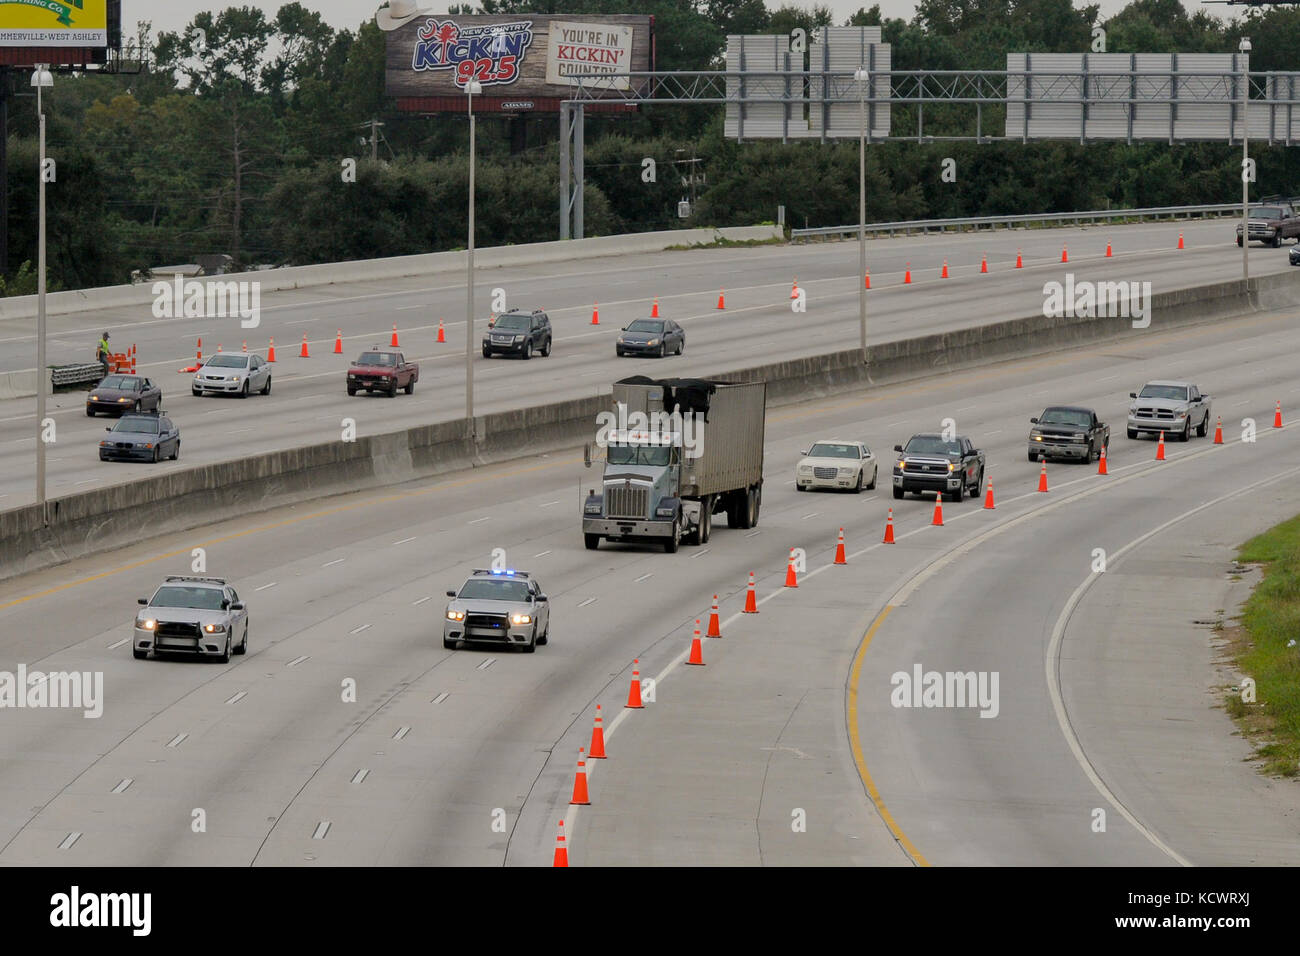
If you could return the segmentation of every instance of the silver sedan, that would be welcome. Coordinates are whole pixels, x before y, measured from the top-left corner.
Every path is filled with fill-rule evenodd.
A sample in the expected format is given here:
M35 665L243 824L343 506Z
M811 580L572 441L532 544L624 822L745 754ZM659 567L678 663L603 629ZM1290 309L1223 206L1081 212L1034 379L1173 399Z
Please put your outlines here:
M219 353L210 357L204 365L198 369L192 383L192 392L196 397L208 392L219 392L235 394L246 398L253 390L265 395L271 392L271 366L258 355L242 353Z

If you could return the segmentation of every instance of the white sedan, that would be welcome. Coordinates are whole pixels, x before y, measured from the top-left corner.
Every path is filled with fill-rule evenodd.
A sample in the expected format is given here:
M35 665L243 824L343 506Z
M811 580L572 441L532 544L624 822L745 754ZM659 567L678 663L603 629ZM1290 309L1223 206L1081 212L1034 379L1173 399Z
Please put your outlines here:
M875 489L877 477L877 461L864 442L828 440L815 443L803 455L796 468L796 489L803 492L811 488L827 488L850 489L859 494L863 488Z

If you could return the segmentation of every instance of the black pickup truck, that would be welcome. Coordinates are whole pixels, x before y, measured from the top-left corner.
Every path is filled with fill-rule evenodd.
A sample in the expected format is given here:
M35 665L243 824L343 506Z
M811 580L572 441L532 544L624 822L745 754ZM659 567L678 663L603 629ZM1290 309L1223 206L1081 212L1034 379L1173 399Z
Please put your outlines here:
M1071 406L1050 406L1040 416L1029 419L1033 427L1028 437L1028 460L1032 462L1042 459L1061 458L1090 462L1100 457L1101 449L1109 447L1110 427L1099 419L1095 411L1091 408Z
M940 433L914 434L905 445L894 445L894 451L900 453L893 469L893 494L895 499L902 499L907 492L923 494L941 493L953 501L961 501L966 493L977 497L983 483L985 470L985 455L964 436L946 438Z

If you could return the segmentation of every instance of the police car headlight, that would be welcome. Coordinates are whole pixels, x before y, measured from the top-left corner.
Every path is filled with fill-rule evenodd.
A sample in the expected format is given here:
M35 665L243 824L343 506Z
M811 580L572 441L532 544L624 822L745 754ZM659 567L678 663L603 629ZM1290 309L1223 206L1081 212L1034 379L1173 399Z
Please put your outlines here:
M225 624L209 624L204 626L204 631L208 633L220 633L225 632L226 628Z
M137 619L136 626L142 629L149 630L154 630L156 626L156 621L152 619Z
M446 619L454 621L459 621L463 620L465 616L465 612L461 611L449 610L446 613Z
M532 623L532 616L525 614L515 614L510 617L513 625L526 625Z

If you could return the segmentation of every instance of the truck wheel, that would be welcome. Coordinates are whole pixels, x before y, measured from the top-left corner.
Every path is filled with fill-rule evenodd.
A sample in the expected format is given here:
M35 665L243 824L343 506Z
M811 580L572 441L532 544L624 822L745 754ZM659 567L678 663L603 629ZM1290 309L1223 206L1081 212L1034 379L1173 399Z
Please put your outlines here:
M148 659L148 651L133 648L133 658L138 660Z
M532 344L531 339L525 342L522 356L523 360L530 360L532 356Z
M347 394L350 396L355 396L357 392L357 388L348 385L347 390Z
M1280 235L1275 235L1273 239L1271 244L1273 248L1279 248L1281 244L1281 239Z
M955 492L952 493L951 500L955 502L960 502L964 499L965 487L964 483L959 485Z
M450 650L455 650L457 646L458 642L456 640L444 638L444 648Z
M1127 430L1127 437L1130 439L1136 439L1138 436L1138 431L1129 427Z
M1036 463L1038 459L1036 452L1032 451L1027 451L1027 460L1032 463Z
M415 387L416 382L413 377L412 380L406 385L404 390L407 395L413 394Z
M584 533L584 543L587 550L597 550L598 548L601 536L597 534Z
M482 354L484 358L490 358L492 354L491 350L486 346L482 347Z
M664 549L666 553L676 553L679 549L681 535L680 520L675 518L672 524L671 533L664 543Z
M1202 422L1197 429L1197 433L1198 437L1206 437L1208 433L1208 411Z
M1188 442L1190 439L1191 427L1190 420L1185 422L1184 428L1178 437L1179 442Z
M702 508L700 524L700 529L698 535L698 543L703 544L707 543L711 536L712 512L714 504L713 500L710 496L702 504Z
M738 496L735 500L735 505L739 521L738 528L748 529L757 524L757 491L751 488L746 490L743 497Z
M904 499L905 493L902 489L895 487L893 490L893 496L895 500L899 500Z

